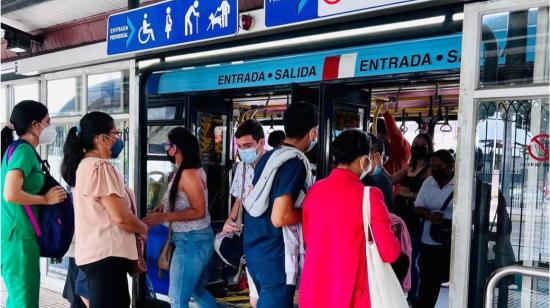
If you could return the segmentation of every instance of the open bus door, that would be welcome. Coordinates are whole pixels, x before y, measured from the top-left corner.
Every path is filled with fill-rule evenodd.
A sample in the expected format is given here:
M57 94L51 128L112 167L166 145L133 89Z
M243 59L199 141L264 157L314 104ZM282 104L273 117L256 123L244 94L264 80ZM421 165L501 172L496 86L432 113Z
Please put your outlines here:
M214 96L194 95L189 97L189 104L187 120L187 126L198 139L203 167L207 175L208 201L208 208L211 216L212 222L223 222L228 215L228 211L227 203L229 199L230 174L232 158L231 132L232 108L232 104L231 99Z
M359 129L367 132L369 120L371 91L355 87L340 84L322 83L320 87L320 112L319 135L319 146L317 150L319 161L319 167L317 171L317 179L323 178L328 175L331 169L335 167L332 157L332 152L330 146L331 142L343 131L347 129Z

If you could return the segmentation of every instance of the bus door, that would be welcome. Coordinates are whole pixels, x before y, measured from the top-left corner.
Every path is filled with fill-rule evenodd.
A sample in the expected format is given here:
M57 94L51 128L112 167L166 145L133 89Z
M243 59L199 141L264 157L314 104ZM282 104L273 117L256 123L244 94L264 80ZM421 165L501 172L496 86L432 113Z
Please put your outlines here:
M193 95L189 97L189 107L187 117L187 126L198 139L203 167L207 175L208 201L208 206L212 222L224 222L228 215L228 208L227 203L229 199L230 177L232 158L231 124L232 116L232 103L231 99L218 96Z
M320 87L320 115L321 119L319 127L319 146L318 150L319 164L317 179L323 178L328 175L331 169L335 167L330 146L331 142L343 131L347 129L359 129L367 132L369 122L371 93L370 89L366 90L356 87L338 84L322 83Z

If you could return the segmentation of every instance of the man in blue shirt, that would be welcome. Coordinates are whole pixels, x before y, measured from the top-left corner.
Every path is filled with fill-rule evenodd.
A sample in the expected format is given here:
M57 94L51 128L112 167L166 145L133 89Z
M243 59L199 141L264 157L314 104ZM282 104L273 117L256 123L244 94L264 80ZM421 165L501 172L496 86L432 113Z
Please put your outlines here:
M294 236L301 232L302 212L300 206L308 182L311 182L311 173L308 162L303 153L311 150L317 142L318 113L312 104L304 102L290 104L284 114L284 125L286 136L283 146L274 149L265 154L258 162L253 181L254 188L245 203L243 244L248 268L259 294L258 308L275 307L293 307L293 301L295 289L299 254L297 244L299 236Z

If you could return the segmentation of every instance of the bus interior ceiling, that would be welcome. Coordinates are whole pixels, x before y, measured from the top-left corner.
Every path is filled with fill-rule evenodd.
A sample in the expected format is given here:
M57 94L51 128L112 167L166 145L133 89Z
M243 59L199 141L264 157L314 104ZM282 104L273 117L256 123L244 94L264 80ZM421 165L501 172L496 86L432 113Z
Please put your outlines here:
M457 119L458 111L458 105L459 85L457 79L448 81L417 84L390 84L372 87L368 84L359 85L360 89L366 92L371 91L370 124L376 116L381 117L383 111L388 111L397 120L401 130L409 140L422 130L433 136L437 133L450 133L455 128L451 125ZM247 119L253 118L261 122L268 133L275 129L282 127L283 114L288 104L292 103L292 91L251 91L244 93L237 93L231 98L233 109L233 132L240 123ZM386 105L377 112L377 105ZM450 148L454 148L455 144L450 144Z

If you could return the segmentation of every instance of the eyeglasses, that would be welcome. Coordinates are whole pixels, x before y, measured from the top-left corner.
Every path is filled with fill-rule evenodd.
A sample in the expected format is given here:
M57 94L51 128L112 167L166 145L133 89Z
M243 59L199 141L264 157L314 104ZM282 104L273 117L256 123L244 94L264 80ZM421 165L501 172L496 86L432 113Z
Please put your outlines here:
M165 151L166 151L170 150L173 145L172 143L164 142L166 143L162 143L163 148L164 146Z
M121 139L122 137L122 132L118 131L112 131L106 134L102 134L104 135L111 139L117 140L115 139ZM113 138L112 136L114 133L115 137Z
M120 131L112 131L108 133L110 134L108 135L113 135L113 133L116 137L117 138L121 138L122 136L122 132Z

